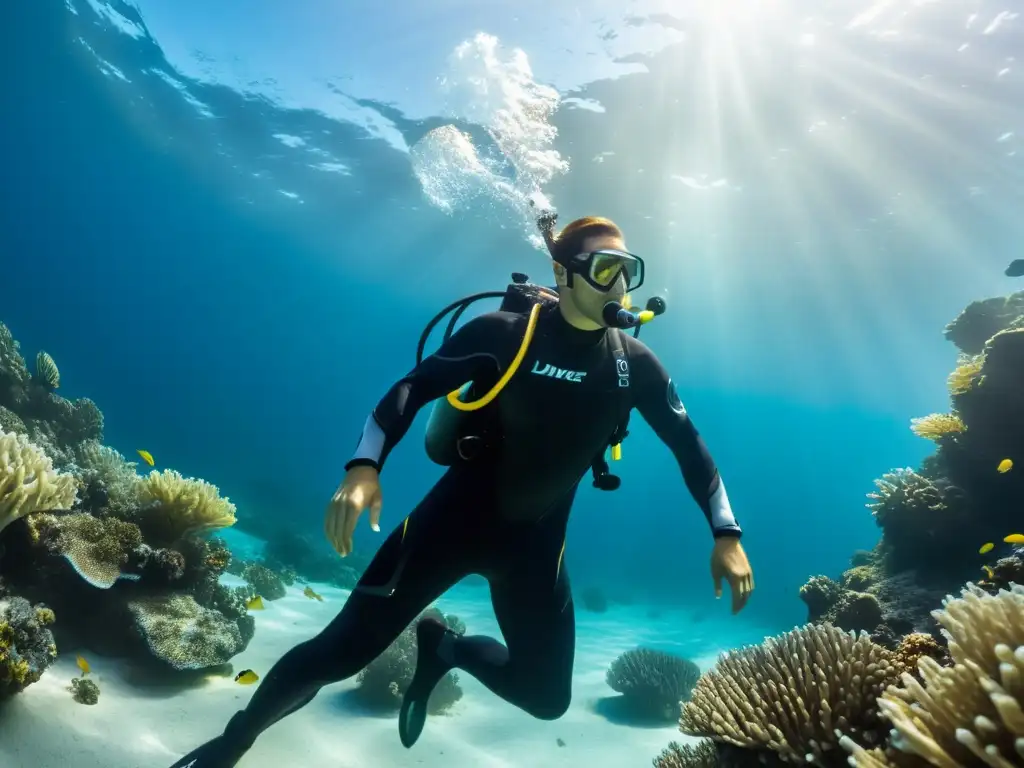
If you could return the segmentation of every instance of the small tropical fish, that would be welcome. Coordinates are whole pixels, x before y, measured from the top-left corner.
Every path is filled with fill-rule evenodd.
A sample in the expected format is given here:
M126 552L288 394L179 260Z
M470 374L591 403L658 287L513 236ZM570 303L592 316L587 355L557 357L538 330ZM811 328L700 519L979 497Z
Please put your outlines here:
M245 605L248 610L264 610L264 604L261 595L256 595L248 600Z
M979 554L986 554L994 549L994 545L995 546L993 542L988 542L983 544L979 550Z
M306 586L303 592L304 596L310 599L314 599L322 602L323 598L318 594L310 587Z
M1007 458L1002 460L997 467L997 471L1001 473L1005 473L1011 470L1013 466L1012 459Z
M249 669L246 669L237 674L234 679L235 682L241 685L251 685L258 681L259 677L255 672Z
M154 466L155 462L153 457L150 452L146 451L147 450L138 449L137 452L144 462L150 466Z
M83 675L88 675L91 670L90 666L87 660L82 656L78 655L76 659L76 663L80 670L82 671Z
M1010 263L1005 272L1005 275L1011 277L1019 277L1024 276L1024 259L1016 259Z
M1015 544L1024 544L1024 534L1015 533L1009 535L1005 537L1003 541L1006 543Z
M983 565L982 568L989 580L990 579L994 578L994 572L992 568L986 565Z

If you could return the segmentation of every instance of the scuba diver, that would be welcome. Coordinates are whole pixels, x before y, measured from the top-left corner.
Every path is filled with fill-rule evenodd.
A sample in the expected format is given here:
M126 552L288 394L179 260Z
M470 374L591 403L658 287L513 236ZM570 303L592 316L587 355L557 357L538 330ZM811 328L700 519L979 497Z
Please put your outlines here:
M741 533L716 466L678 396L675 384L654 354L635 337L641 325L665 309L663 300L653 299L642 312L631 311L628 294L644 281L644 261L627 251L621 230L607 218L589 217L573 221L555 236L553 212L537 219L552 257L556 291L528 283L525 275L515 275L507 293L482 295L504 297L503 309L474 318L455 331L455 323L474 295L457 303L443 344L391 387L369 415L341 483L325 513L325 535L343 558L352 551L354 529L366 509L372 531L378 531L383 500L379 476L388 457L424 405L438 399L427 430L428 455L449 468L409 515L389 533L338 615L315 637L289 650L269 671L245 708L232 717L221 734L174 764L173 768L228 768L236 764L265 729L309 703L323 686L353 677L380 655L427 607L463 578L478 573L489 581L492 604L505 644L491 637L458 635L434 618L419 619L417 666L398 715L401 742L411 748L425 725L428 696L451 669L470 674L503 699L539 719L556 720L569 708L575 645L574 607L564 560L567 521L578 486L590 469L597 489L615 490L620 480L608 472L607 451L617 460L630 412L635 408L674 454L690 494L703 513L714 539L710 563L716 596L721 596L723 578L731 586L733 614L743 608L755 584L740 538ZM426 328L417 357L421 357L426 338L443 313Z

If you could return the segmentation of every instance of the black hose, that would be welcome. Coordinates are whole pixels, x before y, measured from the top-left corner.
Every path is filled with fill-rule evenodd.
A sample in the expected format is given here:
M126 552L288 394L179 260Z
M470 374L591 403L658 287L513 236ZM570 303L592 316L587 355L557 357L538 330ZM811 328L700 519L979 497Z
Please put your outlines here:
M436 325L450 312L458 308L459 312L455 319L471 304L476 301L488 298L502 298L506 295L506 291L489 291L471 295L458 300L447 306L431 319L422 333L418 344L416 356L416 364L418 365L422 362L424 350L430 334ZM449 324L448 335L453 329L455 325Z

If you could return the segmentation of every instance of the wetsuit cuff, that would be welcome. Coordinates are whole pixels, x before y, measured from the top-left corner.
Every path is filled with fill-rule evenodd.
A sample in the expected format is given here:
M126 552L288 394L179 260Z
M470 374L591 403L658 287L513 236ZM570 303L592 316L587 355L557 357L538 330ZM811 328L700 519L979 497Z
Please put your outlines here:
M354 458L344 465L344 469L347 473L351 468L359 466L368 466L373 468L379 472L381 471L381 465L377 462L368 458Z
M742 538L742 531L737 527L733 528L724 528L713 530L713 536L716 540L720 538L734 538L738 539Z

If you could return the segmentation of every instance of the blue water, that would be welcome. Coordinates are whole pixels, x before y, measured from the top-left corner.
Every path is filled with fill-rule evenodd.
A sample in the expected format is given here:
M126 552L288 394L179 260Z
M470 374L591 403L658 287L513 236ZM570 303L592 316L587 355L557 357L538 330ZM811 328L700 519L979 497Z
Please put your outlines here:
M841 572L854 549L873 547L878 533L864 504L874 478L896 466L915 466L932 446L909 432L909 418L948 408L945 380L957 357L941 330L970 300L1009 292L1003 272L1020 238L1022 79L1010 56L1024 36L1019 19L984 34L1004 5L995 2L897 3L862 24L849 23L874 3L783 4L769 23L737 9L679 42L668 33L699 21L696 3L682 3L673 23L652 3L604 3L586 14L569 2L492 6L456 1L428 15L416 3L296 4L224 0L215 8L198 0L11 0L1 12L0 226L1 316L28 354L45 347L61 365L63 395L95 399L106 416L105 442L128 454L145 447L164 465L215 483L238 504L240 519L271 518L319 535L323 512L371 407L412 364L420 328L441 306L467 293L501 288L515 269L547 282L545 259L493 211L446 214L429 205L402 149L447 121L432 96L449 50L482 29L528 53L538 81L554 83L569 100L554 116L558 149L572 166L545 189L565 216L604 214L619 222L632 249L648 258L649 291L668 296L669 310L642 334L670 370L726 481L758 580L742 622L783 630L807 618L796 591L811 574ZM624 449L622 490L609 496L585 487L578 497L566 555L574 583L641 601L727 614L725 601L715 604L707 564L711 539L670 454L637 416ZM385 528L402 518L441 473L422 454L423 413L383 472ZM332 107L331 88L343 90L385 130L371 130ZM362 526L355 546L371 552L378 539ZM344 164L345 173L310 167L317 162ZM274 135L303 137L299 148Z

